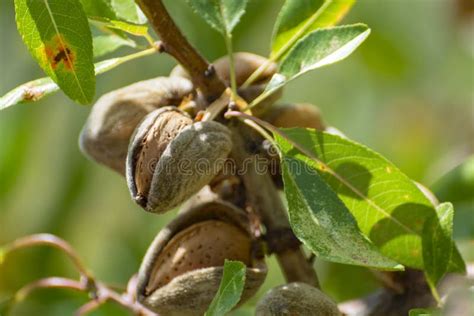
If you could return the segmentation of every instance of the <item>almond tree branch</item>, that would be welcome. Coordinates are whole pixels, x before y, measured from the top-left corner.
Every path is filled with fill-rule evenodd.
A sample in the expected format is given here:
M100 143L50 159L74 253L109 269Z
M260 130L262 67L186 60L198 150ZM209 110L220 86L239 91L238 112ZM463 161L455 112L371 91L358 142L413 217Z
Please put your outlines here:
M89 301L85 304L80 307L75 313L74 315L77 316L83 316L88 314L94 311L100 307L107 302L108 298L106 297L102 297L99 299L97 299Z
M64 240L54 235L48 234L37 234L35 235L31 235L17 239L3 248L4 255L8 255L10 252L25 248L39 246L48 246L56 248L64 252L71 260L82 277L92 282L93 277L87 269L71 245Z
M150 22L162 43L164 51L174 57L187 71L190 75L194 83L201 91L210 103L221 95L227 87L225 85L217 75L213 67L200 55L183 35L170 16L161 0L136 0L136 1Z
M35 290L45 288L58 288L69 289L81 292L87 292L87 282L83 282L60 277L49 277L47 278L41 279L33 282L23 287L15 293L14 301L18 302L22 301Z
M161 0L135 0L149 20L162 43L164 51L174 57L189 73L194 83L206 97L208 102L215 100L223 93L226 87L217 75L214 69L189 43L178 28L168 13ZM277 190L268 175L258 175L255 168L250 165L249 170L243 177L246 189L248 202L261 216L268 231L275 232L290 229L285 210ZM318 280L312 265L307 259L300 247L296 246L292 248L282 249L276 253L278 260L288 282L299 281L319 286ZM235 129L233 134L237 137L238 146L234 146L233 157L237 161L247 157L248 153L245 145L246 141L251 139L248 127L242 126ZM238 135L247 129L246 136Z
M254 142L261 142L261 138L250 128L239 121L235 121L229 126L232 131L234 147L231 153L231 157L237 165L237 170L244 171L241 177L244 184L247 203L258 214L266 228L266 236L271 238L267 241L269 246L273 245L280 245L280 247L272 247L287 282L303 282L319 288L319 280L311 262L306 256L299 244L291 241L297 239L292 232L287 216L285 207L282 202L280 195L269 174L265 174L259 173L256 160L251 158L256 154L250 153L247 144ZM269 242L276 236L289 237L285 241ZM245 164L245 170L241 169L243 164Z
M408 269L406 271L398 272L386 272L387 276L393 279L391 283L399 285L396 287L384 288L366 297L346 302L339 304L340 311L349 316L365 315L374 316L383 315L390 316L407 315L411 309L418 308L434 307L436 303L426 282L423 272L418 270Z
M73 262L81 276L80 280L76 280L60 277L49 277L34 281L24 286L16 292L12 299L8 300L7 306L10 307L22 301L34 291L38 289L53 288L57 288L70 289L86 293L91 297L91 301L84 305L77 311L76 315L83 315L92 311L108 301L113 301L126 308L131 311L134 315L141 316L157 316L152 312L137 302L135 295L136 281L136 275L130 279L126 292L122 293L117 292L111 287L94 278L70 244L55 235L47 234L37 234L20 238L0 248L0 261L14 251L25 248L40 246L48 246L56 248L64 252Z

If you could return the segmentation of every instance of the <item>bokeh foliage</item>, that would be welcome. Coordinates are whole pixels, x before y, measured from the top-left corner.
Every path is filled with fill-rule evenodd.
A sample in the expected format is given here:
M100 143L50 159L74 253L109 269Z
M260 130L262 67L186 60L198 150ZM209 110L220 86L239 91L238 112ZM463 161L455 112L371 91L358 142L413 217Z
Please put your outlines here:
M474 150L472 141L474 137L472 91L474 80L472 72L473 54L472 41L463 34L466 27L456 13L454 1L419 1L397 0L384 2L383 11L376 1L360 0L344 22L353 23L362 21L371 26L372 34L351 58L339 64L299 78L287 86L284 101L309 102L320 106L327 122L340 129L352 138L373 148L391 160L405 173L428 186ZM161 227L173 217L174 213L157 216L144 212L131 201L125 183L120 176L89 161L82 156L77 145L78 134L90 108L74 104L60 93L36 103L19 105L0 113L0 245L26 234L41 232L54 233L71 242L98 278L114 284L124 284L137 269L148 244ZM0 0L0 95L25 81L44 76L28 53L15 27L13 0ZM66 260L53 250L39 249L21 252L10 257L0 269L0 301L29 281L49 275L76 276ZM266 55L274 21L283 0L251 0L246 14L234 32L235 50L246 50ZM376 284L370 272L361 268L317 262L324 288L335 298L341 300L363 295L375 288ZM225 54L225 45L220 34L212 30L181 1L167 0L166 4L186 35L207 58L212 60ZM139 80L168 74L173 65L171 58L163 55L149 57L125 65L98 78L96 96ZM55 290L38 293L14 310L14 315L68 315L87 299L83 296ZM270 265L271 272L262 291L283 282L273 259ZM462 234L462 250L466 259L474 259L473 236ZM119 308L109 305L92 315L127 315ZM455 215L455 232L464 230ZM466 212L474 212L474 207L468 204ZM353 278L352 287L345 281Z

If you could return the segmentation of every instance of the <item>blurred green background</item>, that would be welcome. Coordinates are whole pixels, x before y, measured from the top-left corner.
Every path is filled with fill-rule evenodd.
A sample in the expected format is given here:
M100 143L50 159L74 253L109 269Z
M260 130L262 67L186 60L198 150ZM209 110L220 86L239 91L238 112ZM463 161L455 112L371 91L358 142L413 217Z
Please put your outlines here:
M388 158L414 179L429 186L443 174L474 152L474 105L473 101L474 67L474 32L473 15L459 10L459 0L359 0L344 22L366 22L372 29L372 34L359 50L347 60L304 76L287 86L284 101L313 103L320 107L327 122L343 131L350 137L373 148ZM96 276L105 282L124 285L137 270L147 246L159 229L173 217L174 213L158 216L145 213L131 201L125 182L119 175L88 160L80 152L77 144L78 134L91 108L72 103L62 92L39 102L19 105L0 112L0 245L27 234L43 232L54 233L67 240L73 245ZM17 85L44 75L28 53L15 27L13 0L0 0L0 94L4 94ZM77 277L67 259L56 251L42 248L22 251L14 254L0 267L0 301L31 280L51 275ZM249 8L234 36L236 49L267 55L274 21L283 0L250 0ZM371 273L363 269L318 262L317 267L325 289L338 301L370 293L377 285ZM106 92L141 80L168 74L175 62L162 54L129 63L98 78L97 97ZM226 53L220 35L212 30L186 7L183 1L167 0L167 7L192 43L211 61ZM87 300L84 295L58 290L39 291L13 310L13 315L69 315ZM474 231L463 226L474 220L474 206L469 203L460 207L456 216L455 232L465 257L474 261ZM274 261L270 260L271 271L263 290L284 282ZM113 305L108 305L92 315L128 315L122 309ZM246 314L250 307L234 314ZM118 55L129 53L125 48Z

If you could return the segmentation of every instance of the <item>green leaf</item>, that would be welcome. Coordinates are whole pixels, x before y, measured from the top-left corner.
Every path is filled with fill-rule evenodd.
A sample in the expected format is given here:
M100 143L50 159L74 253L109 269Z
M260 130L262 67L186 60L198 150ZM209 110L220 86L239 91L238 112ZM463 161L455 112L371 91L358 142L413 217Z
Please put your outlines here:
M257 99L252 102L251 106L260 102L285 84L307 72L342 60L351 54L367 37L370 33L370 29L365 25L359 24L352 25L319 29L310 33L299 41L289 52L282 61L278 72L271 80L262 94Z
M424 227L422 244L423 248L423 258L425 269L425 274L428 282L433 291L436 291L436 286L439 280L447 273L453 251L454 243L452 239L453 221L454 212L452 203L442 203L436 209L436 213L427 220Z
M2 97L0 99L0 111L11 106L24 102L37 101L48 95L58 91L59 89L58 85L49 77L45 77L24 84L12 90ZM156 52L154 49L149 49L134 54L122 57L114 58L99 62L95 64L95 74L98 75L106 72L124 63Z
M298 150L293 149L292 154L295 158L299 159L316 168L324 179L338 195L356 219L360 229L381 251L386 256L404 265L414 268L423 269L422 238L430 238L423 231L427 219L436 216L436 211L431 203L412 181L395 166L377 153L364 146L350 140L326 133L302 129L283 129L286 136L298 145ZM291 150L284 147L284 152Z
M344 204L318 174L317 170L305 161L295 157L296 151L286 140L275 134L277 142L282 150L282 166L285 194L288 202L290 223L295 234L307 247L321 259L339 263L357 265L381 269L394 270L402 269L402 266L380 254L376 248L360 231L355 220Z
M281 10L276 21L273 33L272 50L270 57L277 61L282 56L300 39L312 31L318 28L333 26L339 22L348 12L355 2L355 0L287 0Z
M80 0L81 3L87 16L92 17L99 17L113 19L117 19L117 17L113 9L109 0Z
M146 24L146 18L138 7L134 2L134 0L80 0L83 6L85 11L89 17L94 17L107 18L113 20L120 20L134 23L139 24Z
M93 42L93 47L94 57L97 58L115 51L119 48L125 46L132 47L136 47L136 43L132 40L123 38L117 35L102 35L100 36L94 37Z
M114 11L118 19L130 22L137 24L146 24L147 20L140 8L136 5L134 0L105 0L110 4Z
M230 35L235 26L239 23L241 17L245 12L248 0L186 0L189 6L212 27L224 35Z
M246 266L242 262L236 261L230 261L226 260L224 266L223 276L217 293L210 305L205 315L208 316L219 316L224 315L234 308L240 300L245 284L246 270Z
M432 187L437 197L441 200L455 202L470 202L474 203L474 156L471 156L458 166L439 179Z
M60 90L56 83L49 77L45 77L28 82L21 85L12 90L0 98L0 110L4 109L22 102L34 102L39 100L45 96Z
M441 311L438 309L420 309L416 308L418 309L413 309L409 311L409 316L439 316L441 315Z
M96 17L91 17L90 20L102 26L112 29L120 30L133 35L140 36L146 36L148 33L148 26L146 25L133 24L133 23L110 19L106 18Z
M455 273L466 274L466 266L465 262L460 253L455 243L453 243L451 258L450 264L449 264L447 272L451 272Z
M79 0L15 0L17 27L25 44L30 52L47 75L53 79L65 93L69 97L75 101L84 104L91 103L95 93L95 81L93 59L92 38L87 19Z
M471 193L474 192L474 156L471 156L458 166L440 178L433 186L433 191L439 200L450 201L455 205L458 222L463 222L463 214L466 219L470 219L472 216L474 201L474 195ZM454 272L465 273L466 269L465 264L455 244L451 262L448 272ZM464 224L463 228L469 230L473 221L467 220ZM467 205L471 205L464 208L464 213L462 207Z
M326 28L317 30L309 34L298 42L291 50L287 56L283 59L279 71L280 74L286 77L288 81L293 79L307 72L342 60L348 56L370 35L370 30L364 23L344 26Z

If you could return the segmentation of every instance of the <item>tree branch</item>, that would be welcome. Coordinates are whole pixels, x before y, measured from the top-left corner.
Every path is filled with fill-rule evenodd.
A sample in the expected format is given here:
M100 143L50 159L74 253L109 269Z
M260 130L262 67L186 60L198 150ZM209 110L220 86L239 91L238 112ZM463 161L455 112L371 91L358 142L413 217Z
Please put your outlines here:
M386 272L387 277L392 278L391 285L366 297L343 303L339 305L340 310L348 316L357 315L367 315L374 316L383 315L390 316L407 315L411 309L418 308L425 308L435 306L435 301L427 284L424 275L422 271L411 269L400 272ZM398 286L393 286L394 283Z
M254 142L262 142L257 134L247 126L237 120L229 126L232 131L234 145L231 156L237 165L237 170L243 173L241 177L245 187L245 193L247 202L259 216L266 228L266 235L271 237L273 235L281 235L282 232L289 232L293 235L291 239L296 239L291 230L286 213L286 210L282 202L280 195L269 174L259 174L255 159L251 159L255 154L249 152L248 144ZM278 261L287 282L303 282L319 288L319 282L315 271L312 264L306 257L299 244L295 245L290 240L287 244L287 246L280 249L274 249Z
M217 75L213 68L188 42L171 18L161 0L136 0L162 41L164 50L176 59L189 73L194 83L206 97L208 102L215 100L223 93L226 87ZM247 202L260 216L267 230L267 234L276 235L283 231L291 231L286 215L286 211L278 192L269 175L258 173L256 164L247 166L248 168L242 178L245 188L245 194ZM315 271L299 245L293 245L291 239L287 246L275 251L279 263L288 282L301 281L319 287L319 282ZM246 144L255 139L255 135L251 133L250 129L244 125L238 123L233 127L234 147L231 157L239 164L253 154L248 152Z
M10 244L6 245L3 250L4 252L4 256L8 255L10 252L25 248L31 247L42 246L48 246L56 248L60 250L66 254L71 260L82 277L89 281L93 281L93 277L87 269L71 245L64 240L54 235L50 234L34 234L36 235L31 235L17 239Z
M167 11L161 0L136 0L136 1L152 25L155 31L158 35L163 44L164 51L174 57L187 71L190 75L194 83L201 91L209 102L213 101L221 95L227 87L225 85L217 75L214 69L194 48L183 35L176 25Z

